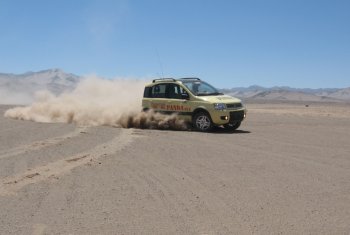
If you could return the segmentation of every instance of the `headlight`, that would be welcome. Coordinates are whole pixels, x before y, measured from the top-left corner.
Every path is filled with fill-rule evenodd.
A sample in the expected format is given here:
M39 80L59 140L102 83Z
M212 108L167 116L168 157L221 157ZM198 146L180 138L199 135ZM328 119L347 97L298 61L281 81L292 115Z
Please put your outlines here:
M222 110L226 109L226 105L222 103L215 103L214 105L214 109L217 110Z

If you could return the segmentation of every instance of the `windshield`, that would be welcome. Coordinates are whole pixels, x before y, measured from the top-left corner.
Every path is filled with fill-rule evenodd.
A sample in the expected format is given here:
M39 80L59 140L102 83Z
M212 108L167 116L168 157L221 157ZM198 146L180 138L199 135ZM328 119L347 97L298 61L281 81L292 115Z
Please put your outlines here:
M205 82L201 81L183 81L183 83L194 95L199 96L217 95L221 95L223 93L220 93L217 89Z

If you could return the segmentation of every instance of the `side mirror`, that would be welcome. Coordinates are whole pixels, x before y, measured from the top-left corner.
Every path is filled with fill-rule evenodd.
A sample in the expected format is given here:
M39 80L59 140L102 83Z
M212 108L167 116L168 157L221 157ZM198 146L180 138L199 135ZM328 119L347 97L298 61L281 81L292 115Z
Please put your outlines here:
M181 96L182 100L183 99L189 100L189 94L187 93L182 93Z

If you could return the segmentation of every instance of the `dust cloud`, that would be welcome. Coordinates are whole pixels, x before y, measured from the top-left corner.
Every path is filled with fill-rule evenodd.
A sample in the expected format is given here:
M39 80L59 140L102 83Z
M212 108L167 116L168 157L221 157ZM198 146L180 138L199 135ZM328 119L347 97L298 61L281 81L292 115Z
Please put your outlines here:
M27 120L46 123L74 123L81 126L97 126L104 125L127 128L160 129L167 129L186 130L186 124L175 115L165 115L151 111L145 112L141 112L141 105L145 81L135 80L125 80L121 79L111 80L102 79L97 77L90 77L82 80L73 91L56 96L47 91L43 91L36 93L35 101L31 105L23 107L17 107L10 109L5 112L5 117L23 120Z

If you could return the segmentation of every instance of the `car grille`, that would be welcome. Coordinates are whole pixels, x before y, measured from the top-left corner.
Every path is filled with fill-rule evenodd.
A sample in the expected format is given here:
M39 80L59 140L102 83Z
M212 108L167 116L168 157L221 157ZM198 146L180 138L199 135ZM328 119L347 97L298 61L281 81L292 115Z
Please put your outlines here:
M241 121L244 119L244 114L245 114L244 110L240 110L242 111L238 111L230 112L230 122Z
M227 109L237 109L242 108L242 103L229 103L231 104L226 104Z

